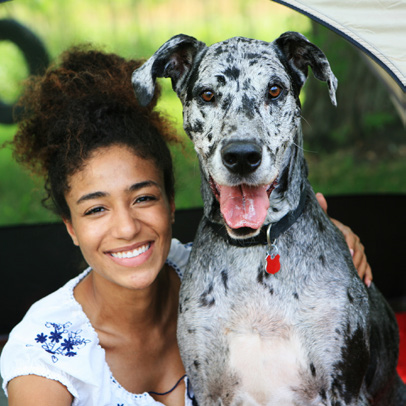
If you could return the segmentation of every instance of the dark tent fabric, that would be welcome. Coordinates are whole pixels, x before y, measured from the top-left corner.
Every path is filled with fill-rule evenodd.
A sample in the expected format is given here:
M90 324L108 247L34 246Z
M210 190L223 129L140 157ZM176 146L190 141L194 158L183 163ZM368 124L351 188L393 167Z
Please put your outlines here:
M0 294L0 303L2 315L0 319L0 334L4 342L11 328L18 323L33 302L62 286L65 282L79 273L85 266L78 249L72 243L62 223L52 224L24 225L5 227L0 227L0 245L1 249L0 262L1 275ZM360 237L366 248L368 259L373 269L375 282L396 311L406 311L406 265L404 259L404 231L406 227L406 195L364 195L362 196L338 196L328 198L329 214L350 226ZM177 211L173 232L173 236L184 242L192 241L202 214L202 208Z

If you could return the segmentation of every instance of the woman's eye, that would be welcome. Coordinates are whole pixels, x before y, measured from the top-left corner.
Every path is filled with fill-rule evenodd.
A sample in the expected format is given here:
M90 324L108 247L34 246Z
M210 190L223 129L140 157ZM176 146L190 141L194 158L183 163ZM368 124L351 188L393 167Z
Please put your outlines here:
M269 87L268 94L270 99L277 99L280 95L282 92L282 88L278 85L272 85Z
M204 90L200 95L202 99L206 102L214 102L215 98L214 92L213 92L210 90Z
M93 208L85 212L85 216L101 213L105 211L105 208L103 207L97 207Z
M157 200L155 196L148 195L146 196L141 196L135 199L135 203L142 203Z

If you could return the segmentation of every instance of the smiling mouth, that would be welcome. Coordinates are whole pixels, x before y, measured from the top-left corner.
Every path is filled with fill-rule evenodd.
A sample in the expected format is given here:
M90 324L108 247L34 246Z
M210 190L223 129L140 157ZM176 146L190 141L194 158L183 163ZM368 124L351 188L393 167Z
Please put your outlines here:
M220 205L220 210L223 218L227 226L231 229L238 232L244 230L243 235L249 228L251 231L257 230L262 226L265 220L269 206L269 198L271 193L277 185L276 180L267 185L254 186L245 184L234 186L219 185L210 177L210 186L213 193Z
M151 246L150 242L138 248L132 250L126 251L114 252L110 252L110 255L115 258L125 259L126 258L134 258L142 254L147 251Z

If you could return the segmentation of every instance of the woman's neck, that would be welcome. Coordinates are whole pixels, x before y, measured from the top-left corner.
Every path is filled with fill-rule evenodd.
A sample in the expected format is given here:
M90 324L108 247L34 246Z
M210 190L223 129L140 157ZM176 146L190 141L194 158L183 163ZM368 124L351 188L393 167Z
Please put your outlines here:
M142 393L152 390L159 392L167 392L185 372L180 356L176 338L176 329L177 313L180 279L172 268L165 266L153 284L145 290L133 290L114 285L99 276L93 271L77 285L74 291L75 298L82 306L83 310L89 319L98 336L100 346L105 350L105 359L115 379L128 391L134 393ZM185 385L181 383L169 396L152 396L165 404L183 404Z
M165 265L152 285L142 290L135 290L122 287L91 271L88 276L81 281L74 290L75 299L79 302L94 328L99 331L109 334L115 332L126 333L131 335L135 334L139 337L142 332L146 333L156 328L164 328L173 316L174 311L177 307L178 294L180 283L179 278L172 269Z

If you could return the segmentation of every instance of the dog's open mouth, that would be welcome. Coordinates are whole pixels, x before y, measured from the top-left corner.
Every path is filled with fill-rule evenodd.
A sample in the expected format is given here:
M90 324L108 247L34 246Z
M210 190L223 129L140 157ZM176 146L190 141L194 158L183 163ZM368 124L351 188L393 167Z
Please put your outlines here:
M267 185L253 186L245 184L241 184L237 186L231 186L219 185L210 177L210 185L214 195L220 204L220 210L227 226L236 231L239 229L244 229L243 234L246 234L247 229L254 230L258 230L263 224L265 220L269 206L269 197L272 191L276 186L276 181Z

